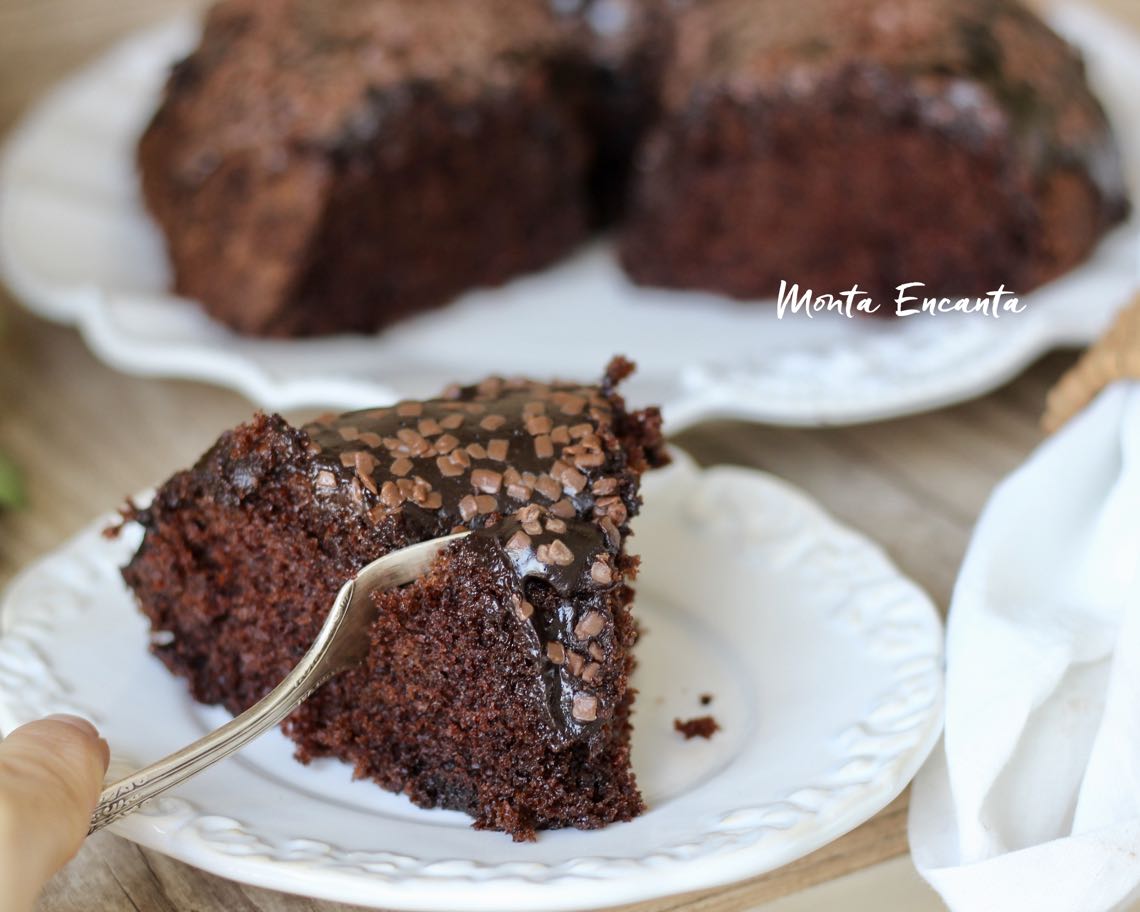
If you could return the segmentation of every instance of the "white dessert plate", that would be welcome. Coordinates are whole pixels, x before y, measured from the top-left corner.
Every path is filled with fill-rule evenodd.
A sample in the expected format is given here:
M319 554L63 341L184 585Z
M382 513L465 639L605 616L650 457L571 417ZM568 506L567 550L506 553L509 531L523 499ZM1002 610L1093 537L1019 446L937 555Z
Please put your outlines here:
M431 394L453 380L474 379L498 370L581 377L619 351L637 360L641 369L628 390L640 400L661 402L673 430L709 417L724 416L791 425L852 423L922 411L978 395L1003 383L1051 347L1091 341L1135 288L1140 257L1140 221L1136 218L1104 240L1088 263L1027 297L1027 312L997 320L982 315L914 316L896 322L850 319L835 313L778 319L773 305L744 305L715 296L636 288L625 279L607 242L600 241L547 270L496 289L467 294L452 305L371 336L278 342L243 338L205 317L194 303L171 296L162 237L143 212L134 165L134 143L154 109L169 65L193 46L199 29L188 19L136 35L48 95L13 134L0 168L0 274L19 298L38 315L77 325L93 352L115 367L136 374L198 379L232 387L268 409L304 406L364 407ZM1136 198L1140 191L1140 38L1088 8L1065 6L1055 9L1053 24L1085 52L1092 81L1114 120Z
M729 467L700 471L679 453L677 464L646 479L644 513L636 520L635 550L644 557L636 608L645 632L638 649L633 761L649 809L640 819L595 831L546 831L532 844L515 844L505 834L471 830L469 817L455 812L422 809L367 782L352 782L350 766L329 759L304 767L292 759L291 743L277 730L112 827L122 836L216 874L269 888L368 906L412 910L567 910L608 906L721 884L763 873L811 852L870 818L903 790L933 746L942 728L942 627L930 600L868 540L838 525L804 495L768 475ZM124 774L194 739L227 719L225 712L193 703L182 682L147 652L148 631L117 571L138 543L134 535L107 541L103 520L18 577L3 600L0 646L0 729L52 712L76 712L95 720L113 747L113 774ZM681 738L672 721L712 713L723 729L709 740Z

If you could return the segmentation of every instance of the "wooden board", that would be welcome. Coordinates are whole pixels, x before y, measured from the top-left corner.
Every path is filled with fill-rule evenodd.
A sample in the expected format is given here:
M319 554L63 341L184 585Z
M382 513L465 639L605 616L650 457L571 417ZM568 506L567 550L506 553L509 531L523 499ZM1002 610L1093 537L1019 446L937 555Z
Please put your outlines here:
M41 323L23 313L0 291L0 449L25 468L29 499L23 510L0 515L0 585L32 559L53 548L100 513L117 507L126 494L155 483L196 458L221 430L249 416L251 405L232 393L191 383L134 379L117 374L94 360L73 331ZM776 473L808 491L838 517L881 542L902 569L924 586L944 609L975 518L995 482L1022 461L1040 438L1037 423L1047 389L1072 361L1072 354L1053 354L999 392L969 404L923 416L847 429L787 430L724 422L706 424L675 439L704 464L727 463L758 467ZM145 910L264 910L268 912L330 912L348 908L229 883L102 832L88 842L78 858L52 882L37 908L42 912ZM0 131L6 129L34 95L126 31L195 4L171 0L0 0ZM733 912L905 853L906 794L870 822L811 856L771 874L724 889L666 899L628 908L643 912ZM1140 25L1140 7L1132 0L1100 0L1100 4Z

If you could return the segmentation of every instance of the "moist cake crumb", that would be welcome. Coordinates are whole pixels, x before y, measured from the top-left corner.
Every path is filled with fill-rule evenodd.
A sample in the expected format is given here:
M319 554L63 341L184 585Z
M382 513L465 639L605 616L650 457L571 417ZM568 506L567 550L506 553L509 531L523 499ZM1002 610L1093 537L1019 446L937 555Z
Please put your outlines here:
M685 720L674 718L674 729L683 735L687 741L695 737L710 739L714 733L720 730L720 726L710 714Z

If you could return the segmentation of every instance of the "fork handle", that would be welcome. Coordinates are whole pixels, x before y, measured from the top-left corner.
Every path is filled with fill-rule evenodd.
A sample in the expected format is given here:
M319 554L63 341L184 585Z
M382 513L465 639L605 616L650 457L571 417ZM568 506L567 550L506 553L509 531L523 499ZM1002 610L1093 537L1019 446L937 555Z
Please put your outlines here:
M230 721L184 748L106 787L102 792L92 816L88 836L134 810L144 801L157 796L231 754L279 723L315 690L349 665L331 648L337 631L343 621L343 612L334 610L319 633L316 642L282 682L257 703ZM337 606L346 605L351 598L353 584L350 580L337 596Z

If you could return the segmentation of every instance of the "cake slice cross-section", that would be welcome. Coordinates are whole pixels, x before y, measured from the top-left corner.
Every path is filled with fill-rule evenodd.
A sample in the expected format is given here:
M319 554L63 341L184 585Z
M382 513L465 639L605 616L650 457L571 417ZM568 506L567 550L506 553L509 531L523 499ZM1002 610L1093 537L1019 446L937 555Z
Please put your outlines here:
M356 773L425 807L453 808L474 816L476 827L501 830L523 840L548 827L594 828L636 816L644 807L630 765L631 673L637 628L630 609L637 560L624 549L643 471L666 462L658 410L629 411L615 388L632 366L615 358L598 386L494 378L427 400L322 418L297 429L278 416L261 416L223 435L192 469L177 473L159 488L150 504L127 512L145 530L141 545L122 573L154 631L152 650L173 672L185 678L195 699L239 712L273 689L311 645L341 584L365 564L395 549L465 529L473 533L445 549L424 577L406 588L374 594L379 609L366 662L326 684L284 723L302 761L329 755L352 763Z

